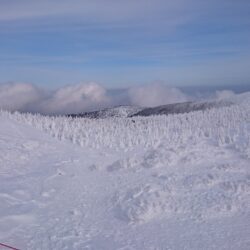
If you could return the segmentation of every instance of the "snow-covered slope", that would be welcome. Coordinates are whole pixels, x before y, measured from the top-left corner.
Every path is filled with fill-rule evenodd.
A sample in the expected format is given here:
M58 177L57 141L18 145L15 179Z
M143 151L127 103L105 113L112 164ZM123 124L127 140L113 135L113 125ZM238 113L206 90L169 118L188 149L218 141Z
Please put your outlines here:
M189 113L195 111L202 111L213 108L217 108L229 106L233 104L232 102L228 101L210 101L208 102L192 102L176 103L165 105L159 106L157 107L145 108L129 116L132 116L130 117L137 116L143 116L162 115L178 114Z
M67 116L75 118L90 118L99 119L116 117L117 118L122 118L140 116L164 115L175 114L189 113L195 111L203 111L208 109L224 107L234 104L234 102L229 100L222 100L218 101L194 102L190 102L176 103L159 106L155 107L143 108L132 106L121 106L94 111L77 114L71 114Z
M158 249L238 249L245 250L249 249L250 217L250 105L245 96L245 101L233 106L168 116L123 118L113 118L98 120L79 118L75 119L64 117L47 117L36 115L0 112L0 242L22 249L103 249L107 250L124 249Z

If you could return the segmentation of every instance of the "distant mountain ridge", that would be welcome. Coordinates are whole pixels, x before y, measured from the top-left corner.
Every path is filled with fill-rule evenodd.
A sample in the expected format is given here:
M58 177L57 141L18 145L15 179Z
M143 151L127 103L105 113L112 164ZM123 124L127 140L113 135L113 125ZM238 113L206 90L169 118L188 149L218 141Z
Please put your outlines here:
M163 105L155 107L149 108L145 108L138 112L132 115L131 117L138 116L144 116L161 115L180 114L185 113L189 113L195 111L204 110L232 105L234 103L223 101L215 101L213 102L190 102L178 103Z
M101 110L87 112L76 114L67 115L73 118L81 117L95 119L101 119L114 117L118 117L122 118L140 116L164 115L176 114L187 113L195 111L204 110L214 108L216 108L233 105L233 102L227 101L210 101L206 102L192 102L176 103L163 105L155 107L146 108L142 108L133 106L120 106L112 108L108 108Z
M119 106L112 108L108 108L100 110L93 111L80 113L81 114L69 114L68 116L75 118L78 117L82 117L96 119L101 119L115 117L121 117L119 118L126 117L130 117L139 112L144 108L142 108L134 106Z

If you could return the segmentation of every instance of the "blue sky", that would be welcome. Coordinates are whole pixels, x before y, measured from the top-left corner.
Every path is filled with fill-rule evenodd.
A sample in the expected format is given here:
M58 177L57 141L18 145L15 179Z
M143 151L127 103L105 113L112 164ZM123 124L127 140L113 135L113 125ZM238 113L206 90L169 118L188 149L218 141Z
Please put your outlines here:
M207 1L195 0L80 0L0 0L0 82L13 81L35 83L39 85L54 88L62 85L80 82L96 81L108 87L124 87L156 81L161 81L173 86L250 84L250 0L211 0Z

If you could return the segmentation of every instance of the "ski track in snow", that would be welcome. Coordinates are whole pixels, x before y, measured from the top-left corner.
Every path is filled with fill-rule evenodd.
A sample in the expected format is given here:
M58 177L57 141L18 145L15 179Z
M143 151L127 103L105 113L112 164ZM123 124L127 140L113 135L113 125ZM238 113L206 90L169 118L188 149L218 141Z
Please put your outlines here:
M0 112L0 241L21 249L92 249L119 250L146 249L152 250L181 249L250 249L250 139L250 109L248 103L216 110L164 117L138 118L132 124L130 119L118 118L99 120L42 117L38 115L11 114L6 112Z

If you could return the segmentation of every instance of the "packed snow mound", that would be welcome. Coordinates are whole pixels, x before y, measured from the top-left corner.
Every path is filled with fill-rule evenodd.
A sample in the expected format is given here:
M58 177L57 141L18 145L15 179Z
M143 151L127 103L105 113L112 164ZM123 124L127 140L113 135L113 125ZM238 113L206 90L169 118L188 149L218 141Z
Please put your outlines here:
M27 114L0 112L0 242L21 249L35 250L52 249L76 249L107 250L128 249L132 250L143 249L186 249L190 250L211 249L238 249L249 250L250 214L250 106L247 99L234 105L197 111L183 114L144 117L95 119L62 117L51 117Z

